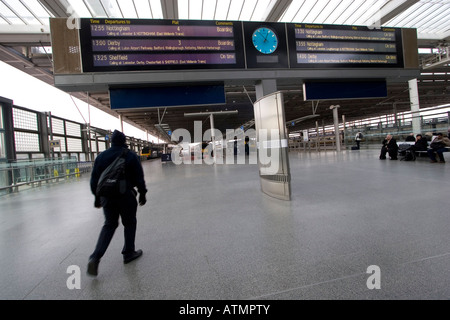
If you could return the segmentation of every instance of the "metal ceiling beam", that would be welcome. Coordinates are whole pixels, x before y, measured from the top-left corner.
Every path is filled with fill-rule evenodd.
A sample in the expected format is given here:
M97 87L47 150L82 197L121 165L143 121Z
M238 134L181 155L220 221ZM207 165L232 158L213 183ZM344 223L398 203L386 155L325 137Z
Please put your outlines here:
M0 44L7 46L16 46L20 45L27 46L41 46L41 44L45 46L50 46L51 42L50 33L32 34L28 33L16 34L0 33Z
M383 6L380 10L382 13L385 12L380 18L380 22L382 26L384 24L386 23L405 11L420 1L421 0L409 0L399 5L396 5L396 2L400 2L397 0L395 1L390 1Z
M70 16L67 9L70 7L69 3L65 0L40 0L41 4L50 12L56 17L61 17L65 18Z
M292 0L277 0L276 2L267 16L266 21L269 22L275 22L279 21L282 16L292 2Z
M163 19L170 19L177 20L179 19L178 10L178 0L161 0L162 11L163 15Z

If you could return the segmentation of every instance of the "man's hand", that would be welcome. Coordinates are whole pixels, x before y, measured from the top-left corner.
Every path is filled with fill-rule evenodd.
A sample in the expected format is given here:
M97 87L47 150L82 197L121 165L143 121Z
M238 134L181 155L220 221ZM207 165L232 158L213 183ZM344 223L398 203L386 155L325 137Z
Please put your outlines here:
M147 201L146 199L146 195L141 193L139 196L139 201L138 201L140 206L141 206L145 205Z
M101 205L100 197L95 197L94 206L95 208L99 208L103 207Z

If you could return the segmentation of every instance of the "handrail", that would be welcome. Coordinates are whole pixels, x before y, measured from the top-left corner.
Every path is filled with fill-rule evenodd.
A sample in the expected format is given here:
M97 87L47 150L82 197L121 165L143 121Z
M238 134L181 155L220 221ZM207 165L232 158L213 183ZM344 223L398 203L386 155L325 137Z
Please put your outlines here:
M44 181L46 182L54 180L58 181L59 179L73 177L79 177L83 174L91 171L93 163L91 162L67 161L50 161L52 162L30 163L26 163L18 166L14 165L16 163L8 163L13 166L6 166L0 167L0 191L10 189L14 191L18 191L18 187L26 185L30 185L39 184Z
M57 163L58 163L78 162L78 161L76 157L66 157L64 158L44 158L30 159L32 160L26 159L10 159L5 162L0 163L0 168L19 166L22 166L28 164L37 164L42 165L42 163L52 163L50 164Z

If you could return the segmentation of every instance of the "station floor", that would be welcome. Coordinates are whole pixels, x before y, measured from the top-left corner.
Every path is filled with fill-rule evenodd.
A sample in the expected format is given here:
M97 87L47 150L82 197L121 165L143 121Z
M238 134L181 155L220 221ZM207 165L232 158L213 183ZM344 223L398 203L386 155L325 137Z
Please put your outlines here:
M350 299L355 300L450 299L450 226L449 199L450 155L448 164L433 164L422 158L414 162L379 160L377 150L334 152L290 153L292 200L288 202L274 199L261 192L257 165L176 165L155 160L143 162L148 190L148 203L138 209L138 224L136 244L144 253L140 259L124 265L122 261L123 229L120 225L106 254L100 264L98 277L86 276L87 259L93 250L103 221L102 211L93 207L93 198L89 190L89 175L0 197L0 299L77 300L115 299L182 300L254 300ZM80 267L80 289L68 289L68 278L78 273L71 266ZM380 289L369 289L368 284L380 284ZM373 272L370 266L380 267Z

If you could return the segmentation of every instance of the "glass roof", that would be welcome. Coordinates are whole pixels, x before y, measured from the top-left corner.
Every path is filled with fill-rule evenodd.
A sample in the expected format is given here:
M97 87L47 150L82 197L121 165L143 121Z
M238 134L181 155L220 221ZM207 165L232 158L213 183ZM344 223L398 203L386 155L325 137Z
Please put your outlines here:
M417 1L399 0L294 0L287 6L285 1L279 0L130 0L0 0L0 33L2 27L19 25L34 26L49 25L48 19L56 14L48 3L57 3L67 14L82 17L169 19L174 17L164 17L163 10L164 5L173 4L179 19L265 21L272 10L282 8L281 13L275 18L281 22L359 25L372 25L381 21L383 26L411 28L418 28L419 38L428 39L443 39L450 36L450 0L421 0Z
M264 21L272 8L276 2L272 0L178 0L178 13L180 19L214 20L231 20L254 21Z
M75 11L77 15L81 17L128 18L161 19L163 18L161 2L160 0L86 0L82 1L78 0L67 0L70 5Z
M16 24L31 25L41 25L48 24L48 18L52 16L50 12L38 1L34 0L0 0L0 24L7 24L12 25Z
M423 35L428 34L432 34L449 35L450 29L450 0L421 0L391 20L387 23L397 27L412 28L417 28L419 33Z
M384 23L380 23L383 19L383 17L407 4L413 2L406 0L318 0L313 1L307 0L293 0L279 21L286 22L328 24L361 25L365 25L370 26L375 24L384 26L410 28L417 28L418 32L419 38L445 38L450 36L450 0L420 0Z

